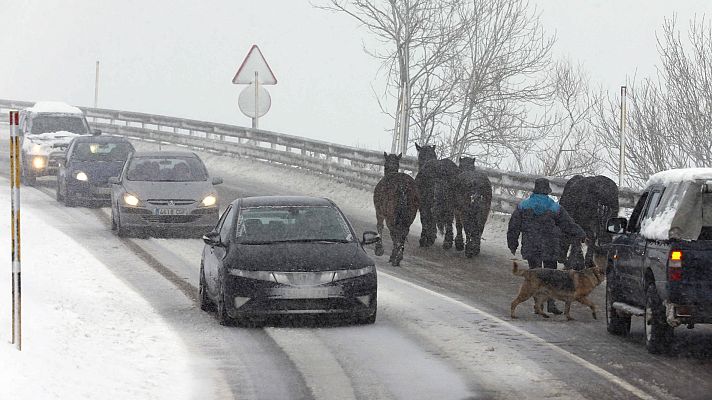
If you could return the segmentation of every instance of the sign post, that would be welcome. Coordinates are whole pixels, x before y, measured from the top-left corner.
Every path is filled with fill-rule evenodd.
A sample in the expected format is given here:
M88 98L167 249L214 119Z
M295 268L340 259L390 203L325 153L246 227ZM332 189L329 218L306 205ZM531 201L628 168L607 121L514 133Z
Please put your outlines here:
M16 344L16 348L20 351L22 342L21 331L21 267L20 234L20 185L21 177L20 168L21 164L20 155L20 144L18 132L19 120L19 113L16 111L10 111L10 163L11 209L12 281L12 343Z
M275 85L277 82L276 78L257 45L253 45L240 66L235 76L232 80L233 84L250 84L240 95L238 103L240 109L244 114L252 119L252 128L258 128L259 124L258 119L269 111L271 104L271 99L269 93L261 86L266 85Z

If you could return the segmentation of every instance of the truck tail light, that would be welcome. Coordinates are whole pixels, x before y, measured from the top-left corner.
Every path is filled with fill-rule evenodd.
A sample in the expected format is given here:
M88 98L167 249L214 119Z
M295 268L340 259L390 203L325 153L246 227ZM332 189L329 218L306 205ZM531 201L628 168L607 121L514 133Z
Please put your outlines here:
M668 265L668 280L672 282L677 282L682 280L682 266L683 252L679 250L671 250Z

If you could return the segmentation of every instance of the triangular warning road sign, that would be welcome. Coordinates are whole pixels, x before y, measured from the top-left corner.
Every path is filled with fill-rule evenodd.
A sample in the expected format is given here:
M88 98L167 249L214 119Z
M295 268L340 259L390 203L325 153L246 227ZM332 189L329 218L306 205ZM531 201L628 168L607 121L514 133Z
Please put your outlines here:
M255 79L255 73L256 71L261 85L273 85L277 83L276 78L257 45L253 45L238 70L232 81L235 84L251 84Z

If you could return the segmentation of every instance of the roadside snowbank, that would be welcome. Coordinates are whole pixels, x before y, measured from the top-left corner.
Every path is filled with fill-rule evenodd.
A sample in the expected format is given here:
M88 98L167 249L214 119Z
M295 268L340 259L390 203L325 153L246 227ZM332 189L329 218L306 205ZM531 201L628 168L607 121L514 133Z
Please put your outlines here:
M45 222L49 211L33 205L42 194L29 190L23 191L22 216L23 273L22 278L23 348L20 353L10 344L11 274L9 247L9 194L7 189L0 191L0 244L0 260L5 260L6 273L0 274L0 334L5 340L0 341L0 399L181 399L190 397L193 379L188 366L189 355L178 336L172 332L150 305L110 272L86 250L59 230ZM0 180L0 186L9 187L7 180Z

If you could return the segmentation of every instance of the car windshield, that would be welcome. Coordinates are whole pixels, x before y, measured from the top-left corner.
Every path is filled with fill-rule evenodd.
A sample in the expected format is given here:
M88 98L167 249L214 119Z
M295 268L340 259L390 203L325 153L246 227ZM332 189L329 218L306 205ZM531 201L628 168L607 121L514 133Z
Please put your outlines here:
M81 161L125 161L128 157L129 153L133 151L131 144L125 142L111 143L101 143L83 142L76 144L72 152L71 157L72 160Z
M204 181L207 180L207 172L201 161L195 157L137 157L132 159L128 168L127 179L131 181L150 181L173 182Z
M39 134L63 131L79 134L87 134L90 133L83 117L79 116L55 115L39 115L32 119L30 134Z
M287 206L285 207L257 207L243 209L238 218L236 233L238 243L249 244L264 244L286 242L350 242L354 240L351 231L342 215L337 209L327 206Z

